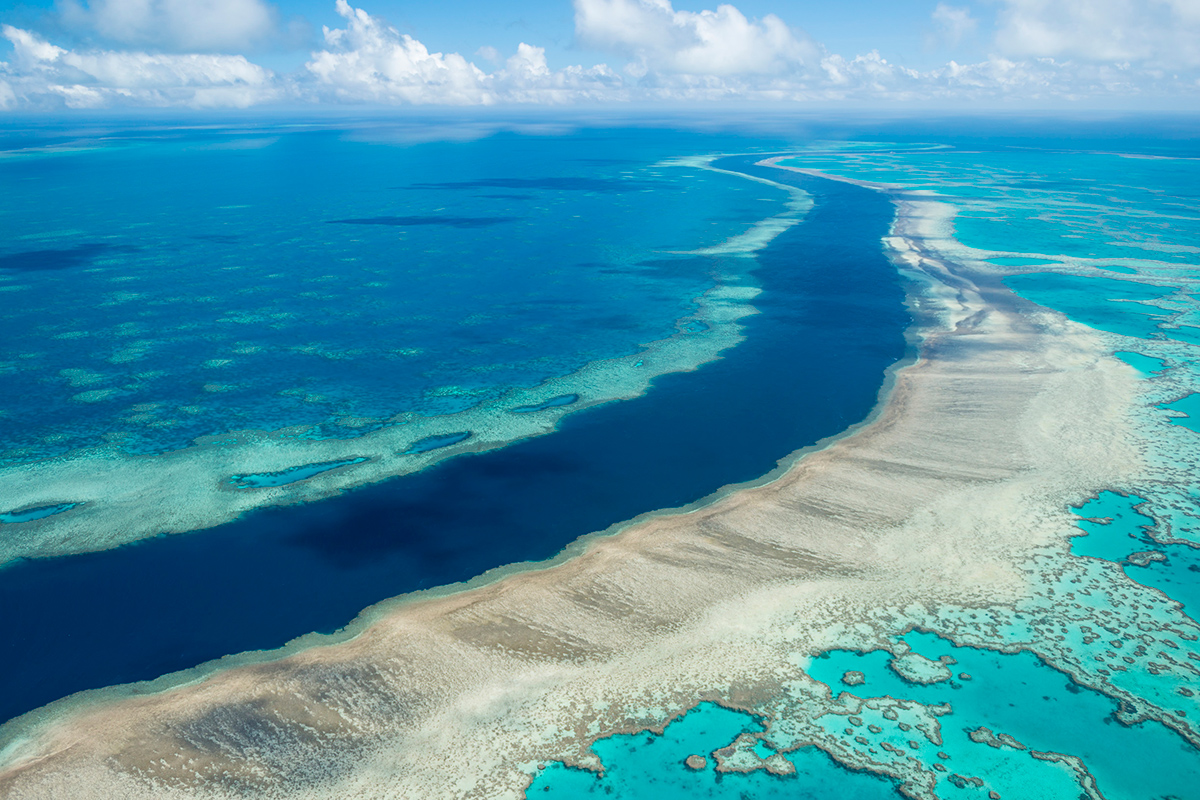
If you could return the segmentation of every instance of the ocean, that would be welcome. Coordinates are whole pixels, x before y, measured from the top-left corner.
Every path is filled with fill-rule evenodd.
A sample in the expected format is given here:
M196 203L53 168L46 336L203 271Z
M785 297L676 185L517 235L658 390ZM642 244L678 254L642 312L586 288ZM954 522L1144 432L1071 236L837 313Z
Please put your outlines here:
M1014 292L1029 309L1048 308L1095 332L1139 380L1133 417L1149 468L1131 485L1080 487L1068 547L1038 555L1029 600L965 632L957 610L929 609L897 622L884 649L831 648L805 664L805 673L862 716L805 719L803 740L781 719L764 721L729 704L703 702L663 728L598 738L603 775L548 761L534 769L530 791L551 796L892 797L915 790L877 752L908 752L936 797L1186 797L1200 772L1187 704L1198 670L1184 656L1200 587L1196 398L1200 396L1200 150L1175 122L1151 131L1130 123L1033 119L997 130L977 121L772 122L756 132L676 120L651 124L280 123L15 129L0 137L0 224L9 232L0 251L0 375L1 628L0 719L11 719L81 691L148 680L248 651L271 650L307 633L336 633L369 607L417 591L447 592L578 552L580 539L666 509L684 508L773 473L801 452L871 419L896 367L921 357L910 332L920 291L886 254L897 202L934 203L953 211L936 233L942 253ZM1074 631L1085 613L1116 621L1144 604L1145 618L1179 636L1138 650ZM891 703L939 719L941 735L888 740ZM1064 611L1062 586L1087 582L1089 601ZM1063 635L1051 647L1035 631L1062 610Z
M114 307L99 304L79 312L107 316L106 322L69 318L85 338L42 336L49 351L27 368L39 390L10 399L14 449L32 461L36 426L23 418L51 420L49 411L83 409L73 425L79 447L95 446L111 434L109 427L129 427L135 408L154 397L160 420L202 400L205 412L186 417L188 435L226 433L234 422L263 428L309 426L301 436L334 437L337 414L452 418L513 388L546 381L597 360L636 353L646 342L671 336L716 273L753 287L755 314L744 320L744 342L692 372L658 375L644 396L566 414L553 434L513 442L495 451L458 454L429 468L312 503L245 512L241 519L189 535L159 536L98 552L10 561L1 574L0 604L13 611L4 624L5 641L21 656L0 663L0 679L11 688L0 701L6 719L83 689L147 680L231 654L279 647L302 634L336 631L367 606L415 590L467 581L509 563L548 560L585 533L597 532L657 509L685 506L730 485L764 476L794 451L836 434L869 415L887 370L904 354L907 317L897 276L877 245L892 219L888 201L864 189L800 176L770 177L822 202L754 254L721 252L720 245L785 210L792 195L747 177L768 175L756 155L715 161L715 169L656 164L714 146L700 136L692 152L654 131L620 130L549 138L503 136L452 146L365 144L346 134L302 133L269 146L214 147L207 132L200 144L156 141L146 145L168 164L145 175L190 170L179 179L201 183L220 163L251 153L253 162L283 143L288 152L272 157L286 163L337 159L359 164L324 170L308 191L323 200L300 222L281 210L233 216L250 230L228 235L234 243L197 238L193 219L172 252L197 250L189 269L178 268L162 273L154 266L168 257L133 243L122 259L106 255L86 264L16 272L25 290L80 305L93 286L88 281L142 282L143 300ZM188 336L189 357L164 344L163 352L128 363L139 372L153 363L163 375L152 386L82 404L53 368L68 362L111 374L119 369L105 358L131 315L145 331L170 315L174 330L210 331ZM256 323L230 322L226 304L246 304L260 293L263 270L285 269L294 286L317 282L320 297L304 295L284 326L260 309ZM178 427L142 424L106 457L143 459L182 445ZM237 391L202 393L212 357L255 346L245 365L236 356L220 368ZM339 227L326 209L343 192L356 199L345 212L388 222ZM62 157L100 160L102 173L138 159L123 147ZM322 403L301 403L269 382L309 385L326 380ZM182 293L177 269L207 283L210 301L195 303ZM291 173L277 174L271 202L300 200ZM327 334L335 343L321 343L322 357L279 343ZM267 193L261 172L245 169L243 192ZM318 244L294 235L346 237L321 257ZM206 259L246 260L233 277ZM14 346L37 337L36 326L15 326ZM310 254L294 262L262 240ZM404 289L369 287L384 271ZM254 301L276 309L290 297L265 295ZM36 158L14 159L20 175L35 170ZM389 169L365 167L369 158L395 158ZM405 359L388 359L403 344L421 352ZM236 343L215 331L236 325ZM65 286L83 280L78 294L63 296ZM589 400L604 400L604 386L593 387Z

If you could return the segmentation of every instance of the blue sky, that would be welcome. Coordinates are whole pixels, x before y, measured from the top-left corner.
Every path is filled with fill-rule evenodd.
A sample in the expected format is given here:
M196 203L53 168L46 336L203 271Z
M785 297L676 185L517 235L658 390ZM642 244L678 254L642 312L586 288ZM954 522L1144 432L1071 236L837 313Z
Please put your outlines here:
M1195 109L1200 95L1200 0L843 0L839 2L740 0L725 5L703 0L444 0L420 3L385 0L36 0L0 6L0 108L13 111L57 108L444 105L536 105L583 106L737 104L794 106L1045 107Z

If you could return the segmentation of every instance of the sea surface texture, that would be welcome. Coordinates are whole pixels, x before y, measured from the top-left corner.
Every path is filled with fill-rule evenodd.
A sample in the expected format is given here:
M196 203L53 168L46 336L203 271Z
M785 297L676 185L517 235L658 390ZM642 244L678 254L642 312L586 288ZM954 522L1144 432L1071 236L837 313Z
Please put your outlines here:
M0 791L6 766L39 763L39 737L88 713L122 715L123 704L215 683L244 693L246 668L308 701L236 701L202 715L184 700L115 761L142 787L178 786L313 797L393 783L447 758L427 731L388 750L388 726L412 723L399 696L369 688L422 672L419 654L371 662L381 626L423 603L493 602L495 582L567 574L573 603L602 620L603 636L558 617L544 630L518 601L491 616L455 617L464 666L485 650L499 688L451 698L441 737L480 796L667 798L917 798L921 800L1184 800L1200 793L1200 154L1193 142L1131 133L1089 142L1054 124L1017 142L898 124L839 140L806 133L727 134L673 128L410 127L379 125L10 130L0 144L0 586ZM1107 449L1052 399L1077 396L1074 377L1107 391L1096 429L1120 431L1113 462L1067 473L1075 453ZM350 752L326 784L297 768L323 702L342 703L327 739ZM656 571L683 607L706 593L719 605L703 623L637 603L646 582L619 580ZM852 450L858 434L909 436L898 403L939 423L902 455ZM629 533L650 541L591 585L565 568ZM719 511L695 524L709 539L670 552L674 527L727 501L757 525L755 539ZM891 485L853 483L892 456L922 510L897 521L877 509L916 501ZM646 618L655 644L619 662L623 626ZM822 468L850 478L770 504L793 481L822 481ZM162 754L177 744L205 764L179 772ZM593 694L554 693L572 669ZM969 466L938 478L944 452ZM966 390L997 373L995 395ZM362 645L336 681L339 653ZM851 508L823 498L869 497Z

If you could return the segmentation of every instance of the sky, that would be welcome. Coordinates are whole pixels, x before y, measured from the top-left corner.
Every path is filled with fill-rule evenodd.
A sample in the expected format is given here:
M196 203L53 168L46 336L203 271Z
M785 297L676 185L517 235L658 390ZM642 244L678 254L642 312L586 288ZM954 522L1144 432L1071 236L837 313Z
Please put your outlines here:
M701 0L91 0L0 1L0 113L123 108L368 108L396 106L611 107L949 108L1200 110L1200 0L738 0L732 4Z

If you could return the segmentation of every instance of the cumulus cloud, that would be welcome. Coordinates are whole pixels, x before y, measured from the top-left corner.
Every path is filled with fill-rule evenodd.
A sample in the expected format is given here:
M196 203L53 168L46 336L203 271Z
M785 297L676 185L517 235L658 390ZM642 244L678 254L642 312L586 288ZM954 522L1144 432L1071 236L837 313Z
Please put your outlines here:
M77 0L64 0L60 6L63 19L70 25L95 31L102 38L123 44L180 52L206 52L244 49L274 33L277 15L274 9L262 0L87 0L86 5Z
M352 8L345 0L336 0L337 13L347 21L347 27L340 29L322 28L327 49L314 53L305 67L318 82L338 99L352 101L463 104L487 104L495 101L489 90L487 75L459 54L430 53L425 45L410 36L402 34L361 9Z
M63 105L72 108L88 108L119 104L158 106L185 105L195 107L245 107L271 98L275 93L272 73L238 55L186 54L154 54L138 51L70 51L56 46L27 31L4 24L0 31L13 45L13 64L4 66L11 105L23 104L32 106ZM0 103L6 94L0 89Z
M1089 62L1139 62L1166 67L1192 67L1200 65L1200 0L1004 0L1005 6L999 14L996 44L1007 55L1017 57L1043 57L1068 58Z
M323 43L296 73L279 76L237 54L163 51L152 47L65 49L28 30L5 25L0 32L14 45L11 63L0 62L0 109L129 105L215 107L238 107L268 102L473 105L622 103L663 104L704 102L819 103L1024 104L1062 99L1131 97L1149 92L1177 100L1200 95L1196 70L1165 71L1169 52L1176 63L1200 63L1191 53L1200 37L1185 34L1200 25L1200 0L1147 0L1140 17L1129 0L1003 0L996 55L970 65L952 61L938 69L917 71L873 51L849 57L832 53L774 15L751 20L730 4L703 11L676 10L669 0L574 0L579 42L609 52L616 65L551 67L542 48L523 42L508 56L490 47L476 53L487 62L487 71L458 53L440 53L344 0L336 0L342 26L323 29ZM948 42L969 35L976 25L967 9L941 3L932 14ZM91 0L90 14L120 1L136 23L186 0ZM196 31L194 42L231 42L263 27L256 23L221 35ZM195 7L264 8L263 0L194 0ZM142 29L132 22L123 35L134 41Z
M604 63L590 68L571 66L558 70L551 70L547 64L544 48L521 43L516 53L506 61L505 68L493 76L498 96L506 102L568 104L583 101L622 101L630 99L622 79Z
M699 12L676 10L669 0L575 0L577 36L582 43L628 58L624 72L633 79L631 96L644 99L827 102L1024 103L1050 100L1181 93L1196 94L1195 73L1176 76L1159 68L1165 64L1200 64L1200 0L1043 0L1002 0L998 54L973 64L950 62L943 67L919 71L889 61L876 51L849 57L831 52L774 16L751 21L730 4ZM968 8L942 2L931 15L943 42L954 46L970 36L978 26ZM1127 61L1139 59L1144 63L1132 66Z
M316 82L318 97L331 97L344 102L474 105L488 105L498 102L567 102L594 96L615 85L615 76L604 64L588 69L576 66L552 72L546 62L544 49L522 43L499 72L488 74L458 54L431 53L423 43L395 29L361 9L351 7L346 0L337 0L336 10L346 21L346 28L323 28L326 49L313 53L305 69Z
M768 15L760 20L748 20L734 5L722 4L714 11L676 11L669 0L574 0L577 37L586 45L619 53L634 59L632 74L651 72L712 76L775 75L799 71L819 58L818 48L804 33L789 28L778 16Z

